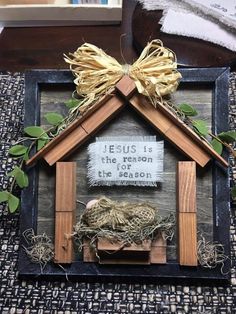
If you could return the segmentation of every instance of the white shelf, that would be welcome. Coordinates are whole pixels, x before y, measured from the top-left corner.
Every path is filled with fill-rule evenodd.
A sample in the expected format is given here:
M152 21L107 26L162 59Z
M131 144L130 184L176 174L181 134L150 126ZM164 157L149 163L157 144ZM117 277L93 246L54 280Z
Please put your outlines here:
M117 24L121 22L122 18L122 0L109 0L108 5L100 4L70 4L68 0L55 0L53 4L20 4L22 5L5 4L0 0L0 26L16 27L17 26L41 26L74 25L87 25L110 24Z

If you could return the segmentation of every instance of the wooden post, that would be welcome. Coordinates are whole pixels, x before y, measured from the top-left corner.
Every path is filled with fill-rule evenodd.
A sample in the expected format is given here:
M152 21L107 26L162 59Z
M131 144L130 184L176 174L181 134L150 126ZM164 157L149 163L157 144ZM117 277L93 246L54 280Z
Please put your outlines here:
M178 162L177 177L177 200L178 218L179 248L179 261L180 265L191 266L197 266L198 263L197 258L197 227L196 204L196 162Z
M55 212L55 252L54 263L71 263L73 260L73 245L71 236L73 229L75 215L76 203L76 162L56 162L56 189Z

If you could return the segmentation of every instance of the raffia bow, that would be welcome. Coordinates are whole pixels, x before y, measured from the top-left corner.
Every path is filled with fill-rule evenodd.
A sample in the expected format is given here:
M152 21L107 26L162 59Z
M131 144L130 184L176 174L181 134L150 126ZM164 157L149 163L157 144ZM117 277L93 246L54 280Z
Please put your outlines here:
M70 53L70 57L64 55L66 62L70 64L70 69L76 77L74 81L78 95L84 98L80 105L80 112L87 110L91 105L101 97L108 93L111 88L126 74L130 76L135 82L138 92L150 98L154 106L157 102L154 100L160 100L163 96L171 93L175 91L178 85L181 75L176 69L177 67L176 56L170 49L163 47L163 43L159 40L153 40L145 47L140 56L132 65L122 65L114 58L108 55L101 49L92 44L86 43L77 49L74 53Z

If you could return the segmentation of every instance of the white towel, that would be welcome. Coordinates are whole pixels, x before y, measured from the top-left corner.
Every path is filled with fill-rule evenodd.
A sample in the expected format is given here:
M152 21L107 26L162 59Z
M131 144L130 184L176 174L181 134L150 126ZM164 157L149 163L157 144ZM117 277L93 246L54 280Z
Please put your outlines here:
M185 3L189 4L193 11L194 10L198 10L202 13L211 16L227 26L233 29L236 29L236 1L234 0L179 0Z
M177 12L172 9L169 9L163 18L161 22L162 24L161 31L171 34L181 35L189 37L199 38L225 47L233 51L236 51L236 35L232 32L225 29L219 24L212 22L214 21L207 20L200 16L187 12Z
M220 22L216 22L216 15L213 21L212 16L208 16L201 14L197 9L197 15L195 9L188 4L175 0L161 0L157 1L153 0L140 0L141 3L143 3L144 8L148 10L164 10L163 16L160 22L162 24L161 31L166 33L191 37L202 39L222 46L227 48L233 51L236 51L236 31L231 31Z

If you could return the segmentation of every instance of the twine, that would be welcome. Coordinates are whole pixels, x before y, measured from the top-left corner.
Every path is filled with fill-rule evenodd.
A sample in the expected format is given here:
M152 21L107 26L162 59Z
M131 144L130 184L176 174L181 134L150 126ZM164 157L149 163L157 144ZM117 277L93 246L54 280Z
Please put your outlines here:
M90 209L86 209L83 216L83 220L88 226L98 228L109 228L114 230L117 229L124 231L131 229L143 228L143 227L152 223L155 218L155 214L156 210L151 206L147 204L131 204L127 202L120 202L113 201L105 197L101 197L98 202L93 205Z
M90 245L94 246L97 239L101 238L105 238L112 242L120 242L124 245L129 245L132 243L138 244L147 239L154 239L156 236L161 234L164 239L172 239L174 233L173 228L175 224L175 220L173 214L163 218L159 215L157 209L146 203L133 203L113 201L106 197L102 197L90 208L85 210L77 224L74 227L74 237L81 251L83 244L83 238L85 237L90 240Z
M162 42L156 39L147 44L140 56L132 65L127 64L122 65L114 58L110 56L94 45L86 43L79 47L74 53L70 53L69 56L64 55L65 62L69 64L72 72L76 78L74 81L78 95L84 98L79 105L81 114L88 109L91 105L103 96L108 93L125 74L129 75L135 82L138 92L150 98L154 105L165 95L172 93L177 89L181 75L176 69L177 63L175 54L169 49L164 47Z

